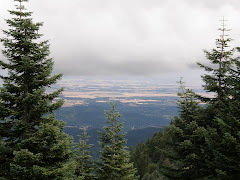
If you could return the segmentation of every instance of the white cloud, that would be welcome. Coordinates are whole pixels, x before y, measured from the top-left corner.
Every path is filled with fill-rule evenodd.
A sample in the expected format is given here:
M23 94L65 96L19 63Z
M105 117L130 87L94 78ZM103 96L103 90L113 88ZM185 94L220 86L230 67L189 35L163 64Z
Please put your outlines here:
M221 25L219 20L224 16L228 19L229 28L233 29L230 33L235 40L236 46L239 42L240 26L237 19L240 17L240 2L233 0L226 1L220 0L203 0L199 1L185 0L172 0L168 1L150 0L70 0L47 0L35 1L33 0L25 5L30 11L34 11L34 21L45 21L42 31L45 38L50 39L52 56L55 61L55 72L63 72L64 74L79 75L112 75L117 74L138 75L159 74L167 72L184 71L188 70L195 62L204 59L204 55L201 49L209 49L214 47L214 43L219 34L217 30ZM9 9L14 4L5 1L1 7L0 26L6 28L1 19L8 17L7 12L3 13L3 9Z

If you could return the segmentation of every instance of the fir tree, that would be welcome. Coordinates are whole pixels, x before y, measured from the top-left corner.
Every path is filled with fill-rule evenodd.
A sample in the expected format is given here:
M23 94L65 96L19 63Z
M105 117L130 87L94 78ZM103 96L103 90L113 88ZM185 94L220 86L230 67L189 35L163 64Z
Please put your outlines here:
M225 20L223 18L222 23L223 21L222 28L218 28L221 33L220 38L216 39L216 48L215 48L210 51L204 50L205 54L211 65L205 65L201 63L198 63L199 66L204 69L207 73L201 76L205 84L203 87L208 92L214 93L215 97L207 97L201 96L199 95L198 97L201 101L209 103L215 103L218 101L222 101L226 100L230 98L232 86L231 83L233 77L231 72L234 68L234 63L239 61L233 57L235 50L234 48L229 49L229 45L228 45L232 40L226 33L230 30L228 29L227 29L225 24Z
M161 170L163 174L171 179L196 179L201 178L202 175L207 168L205 164L205 158L208 156L204 153L204 149L205 139L204 135L206 132L204 125L205 123L202 118L202 113L203 109L195 97L195 94L190 89L186 89L182 81L180 83L181 92L178 93L180 100L178 100L178 104L180 109L179 116L174 117L170 125L168 130L172 137L172 141L169 141L172 151L165 151L166 155L169 159L171 163L167 166L162 166Z
M208 105L205 111L205 120L208 124L206 140L207 146L209 150L209 156L213 158L207 162L208 165L214 172L207 177L211 179L240 179L240 171L238 167L240 166L240 157L239 153L240 149L240 114L239 110L240 106L239 91L239 57L235 58L234 55L235 48L231 49L228 45L232 40L226 33L228 30L225 24L225 20L223 19L222 28L218 29L222 32L220 39L217 39L217 48L209 52L205 51L208 59L216 67L214 68L200 64L198 64L202 67L209 73L202 76L205 83L204 89L209 92L215 93L215 98L208 98L199 96L201 100L203 100L208 103Z
M170 129L169 127L165 127L165 129L161 129L157 134L156 132L152 138L153 139L148 139L145 144L141 143L137 144L135 150L132 146L130 153L130 159L134 166L137 170L137 175L139 175L139 179L148 179L152 178L153 180L154 178L167 179L163 176L162 169L159 168L161 167L169 167L169 159L166 157L164 152L168 152L169 153L173 151L171 146L169 146L170 142L172 141L172 137L169 130Z
M138 179L135 175L136 171L133 167L133 164L129 162L129 154L126 150L125 144L126 144L125 136L126 135L121 133L123 126L123 124L118 122L120 121L118 119L120 116L119 112L116 109L116 104L112 103L111 104L111 110L105 112L105 116L107 117L107 126L104 127L104 131L100 132L100 143L99 143L102 148L102 150L100 153L100 161L98 164L97 175L98 179L103 180L131 180Z
M69 161L71 157L71 139L62 131L64 123L55 119L53 112L62 106L64 101L60 100L54 103L54 99L64 90L60 89L52 93L47 93L45 89L50 87L54 84L61 78L61 74L51 76L53 65L52 59L47 57L50 55L48 41L41 41L42 35L38 33L39 29L44 23L34 23L31 18L32 12L27 12L23 5L27 0L15 0L19 2L19 5L15 11L9 11L13 18L6 21L11 29L2 31L8 37L0 39L5 48L1 51L8 61L0 60L0 67L8 71L8 76L0 75L3 80L3 86L0 90L0 147L1 151L0 172L0 176L4 179L61 179L65 177L71 178L74 168L73 164Z
M148 165L152 162L149 156L151 156L148 154L150 154L148 150L147 145L146 145L142 143L138 143L135 148L134 150L131 150L130 155L130 161L133 162L134 168L138 169L137 170L137 174L139 177L140 180L148 171Z
M76 172L75 173L78 178L78 179L85 180L92 180L96 178L94 178L93 169L93 163L91 159L91 156L89 155L90 149L92 145L87 144L88 140L89 140L89 136L87 136L86 127L82 128L82 135L80 136L79 143L76 144L77 148L76 150L77 152L76 162L77 162Z
M163 177L159 172L160 171L154 170L156 171L152 171L154 172L150 174L148 173L147 172L141 180L165 180L167 179Z
M240 158L239 154L240 148L240 132L239 134L240 126L240 115L239 110L240 106L239 95L239 58L234 58L234 53L235 49L230 49L228 45L231 40L226 34L227 30L223 21L222 28L219 29L222 33L217 41L217 48L210 51L204 51L208 60L210 61L211 65L205 65L198 63L201 67L205 69L207 73L202 76L204 83L204 89L208 92L212 93L215 96L208 97L197 95L191 91L187 90L179 96L183 99L180 103L180 110L179 117L177 117L171 122L170 126L173 137L173 142L172 146L175 151L174 153L168 156L171 160L171 166L167 168L163 168L165 175L173 179L240 179L240 171L238 167L240 166ZM201 107L197 104L201 101L205 103L204 107Z
M204 51L210 64L206 65L199 63L197 64L207 71L202 77L205 84L204 88L207 92L211 93L209 97L196 94L192 90L185 88L184 84L180 81L181 92L178 93L180 100L178 101L179 111L179 116L175 117L164 131L163 136L154 136L152 139L142 146L146 153L144 155L149 158L154 163L158 162L160 168L160 172L170 179L184 179L188 180L197 179L240 179L240 158L239 154L240 150L240 85L240 66L239 57L234 56L235 48L231 48L227 45L233 40L226 35L227 30L225 24L225 20L223 20L222 27L219 29L221 33L220 38L216 40L217 47L209 51ZM142 158L137 148L131 154L134 162ZM140 176L146 179L152 179L152 173L144 169L144 173ZM162 156L166 158L165 164L155 160L157 157L162 160ZM154 146L156 137L160 144L166 142L162 145ZM138 152L139 157L135 156L136 152ZM205 105L199 105L202 101ZM236 48L239 52L240 48ZM150 163L146 169L150 166Z

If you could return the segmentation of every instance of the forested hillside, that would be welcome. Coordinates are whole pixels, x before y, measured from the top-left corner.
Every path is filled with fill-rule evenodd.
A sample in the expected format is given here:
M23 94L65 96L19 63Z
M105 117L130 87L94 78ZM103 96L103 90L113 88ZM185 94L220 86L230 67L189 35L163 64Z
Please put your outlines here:
M64 88L48 91L61 78L62 74L52 75L54 62L50 57L49 42L43 39L39 31L43 23L35 23L32 18L32 12L28 12L24 6L28 0L15 0L17 5L15 10L10 10L11 19L6 19L9 29L3 30L4 36L0 40L3 44L2 53L6 59L0 61L0 67L9 73L0 75L3 83L0 89L0 180L7 180L52 180L61 179L84 180L161 180L166 179L193 180L198 179L235 180L240 179L240 90L240 64L239 47L231 48L230 44L232 40L228 34L224 18L220 29L221 35L216 41L216 47L209 51L204 50L208 63L198 63L199 67L205 70L202 78L207 95L199 94L192 89L187 88L180 78L177 106L179 110L168 125L169 115L173 116L176 106L170 106L166 120L158 117L166 117L163 111L158 111L156 107L151 107L149 112L144 106L129 109L120 102L119 107L125 114L121 115L117 103L112 102L107 106L99 106L85 107L79 111L73 111L69 108L62 109L56 114L63 104L63 99L60 98ZM165 127L158 128L153 127L131 130L131 127L142 127L138 124L155 126L159 119ZM98 118L90 125L86 115ZM67 119L71 126L65 127L65 122L57 119ZM126 121L129 117L133 117L131 122ZM136 109L141 112L136 115ZM151 139L145 137L154 135ZM140 116L146 118L140 120ZM77 117L81 117L79 123ZM158 131L153 135L153 131Z
M160 130L160 128L156 127L149 127L145 128L132 130L127 131L126 134L126 141L127 139L126 145L128 148L129 149L130 147L134 147L138 144L136 143L144 143L146 142L148 138L152 138L154 134ZM85 126L86 130L87 135L88 133L89 138L88 143L92 145L89 152L93 159L97 159L99 155L100 147L98 143L99 139L99 131L102 131L102 128L92 129L87 129ZM65 127L63 131L74 138L74 142L76 143L79 141L79 137L78 136L83 133L83 128L67 127Z
M135 106L131 106L128 104L118 102L118 110L122 113L121 120L124 124L124 131L128 131L133 128L140 129L148 127L160 127L165 126L169 124L171 119L176 115L178 110L177 106L173 105L163 104L158 103L154 104L150 104ZM103 127L104 125L104 121L105 117L103 112L109 107L109 103L100 103L92 102L87 105L75 105L71 107L64 107L60 109L60 110L56 112L56 118L65 121L67 124L67 126L76 126L79 128L87 125L89 129ZM174 101L178 98L174 97L169 97L169 99L174 99Z

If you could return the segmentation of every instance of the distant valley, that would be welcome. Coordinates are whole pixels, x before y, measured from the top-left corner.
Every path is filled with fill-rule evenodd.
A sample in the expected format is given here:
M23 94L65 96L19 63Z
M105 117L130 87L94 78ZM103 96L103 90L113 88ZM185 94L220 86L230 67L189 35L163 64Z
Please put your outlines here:
M58 111L56 113L56 118L66 122L65 132L74 136L76 142L77 140L76 135L81 133L80 127L88 127L88 132L91 137L90 142L96 145L98 135L97 130L100 130L105 124L105 120L104 111L110 109L109 101L117 103L117 108L122 116L121 116L119 120L124 123L124 132L128 132L128 146L133 146L138 142L144 142L147 138L152 136L156 132L163 126L167 126L173 117L178 114L177 101L178 83L166 83L155 81L129 80L96 80L76 79L74 80L65 80L61 81L51 89L48 91L53 91L64 86L65 90L60 97L64 99L65 103L63 107ZM201 93L201 90L195 89L197 91Z
M56 114L57 119L64 120L67 124L67 126L74 127L79 127L87 126L90 128L98 128L104 126L105 120L104 111L110 108L109 101L118 103L117 108L122 116L120 120L124 122L124 126L126 130L150 127L160 127L164 125L168 125L173 116L177 114L177 106L176 104L178 88L178 83L172 84L162 83L151 81L138 81L116 80L87 80L81 79L79 80L66 80L59 83L54 88L64 87L66 89L61 96L65 101L64 105Z

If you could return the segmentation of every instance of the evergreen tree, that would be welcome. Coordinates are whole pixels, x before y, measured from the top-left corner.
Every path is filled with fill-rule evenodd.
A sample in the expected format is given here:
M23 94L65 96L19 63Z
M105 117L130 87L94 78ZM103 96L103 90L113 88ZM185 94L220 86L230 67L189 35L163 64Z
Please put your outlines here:
M205 65L201 63L198 63L199 66L205 70L208 73L201 76L205 84L204 86L203 86L206 91L209 92L215 93L215 97L208 97L198 96L199 99L204 102L210 103L214 103L217 101L222 101L228 99L230 95L231 89L231 83L228 81L231 81L232 77L231 70L233 69L234 63L237 59L233 58L233 56L235 49L233 48L229 49L228 43L229 43L233 40L225 33L230 30L228 29L227 29L225 23L224 25L225 21L223 18L222 23L223 21L222 28L218 28L222 34L221 34L219 39L216 39L216 48L212 49L212 51L210 51L204 50L205 54L211 65Z
M0 177L3 179L62 179L65 177L71 178L74 170L74 166L70 161L72 154L70 145L72 141L63 131L64 123L55 119L53 112L62 106L64 101L60 100L54 103L55 98L64 90L60 89L52 93L47 93L45 89L50 87L54 84L61 78L61 74L52 76L53 61L49 57L49 46L48 41L41 41L42 35L38 33L39 29L44 23L34 23L31 18L31 12L27 12L22 3L29 1L27 0L16 0L20 4L15 11L9 11L13 18L6 21L11 29L2 31L8 37L0 39L4 47L3 54L7 59L7 61L0 60L0 68L8 70L8 76L0 75L3 80L3 86L0 90L0 156Z
M120 116L119 112L116 109L116 104L112 103L111 104L111 110L105 112L105 116L107 117L107 126L104 127L104 131L100 132L100 141L99 143L102 148L102 150L100 153L100 160L98 164L97 175L98 179L103 180L131 180L138 179L135 174L136 172L137 171L133 168L133 164L129 162L129 154L126 150L125 144L126 144L125 136L126 135L121 133L123 126L123 124L118 122L120 121L118 119Z
M78 178L78 179L85 180L92 180L94 179L93 170L93 163L91 159L91 156L89 155L89 151L92 145L87 144L89 137L87 134L85 127L83 128L82 129L82 134L80 137L79 142L80 143L76 144L77 148L77 155L76 160L77 164L76 171L75 173Z
M149 173L145 174L143 178L140 180L163 180L167 179L163 177L159 172L160 171L154 170L156 171L152 171L154 172L150 174Z
M142 143L138 143L136 146L136 148L130 152L130 161L133 162L134 168L138 169L137 170L137 174L139 177L140 180L148 171L148 165L152 162L149 156L149 154L148 150L147 145L146 145Z
M229 49L228 44L231 40L226 34L227 30L223 21L222 28L219 29L222 33L217 41L217 48L210 51L204 51L211 65L205 65L198 63L201 67L205 69L207 73L202 76L204 83L205 81L204 89L208 92L212 93L215 96L209 97L198 95L188 90L179 95L184 99L180 103L180 110L179 117L174 118L170 125L172 136L173 134L173 142L172 146L175 151L174 153L168 156L171 161L171 166L163 168L164 174L172 179L240 179L240 172L239 168L240 164L239 154L240 150L240 115L239 110L240 106L239 95L239 58L234 58L234 49ZM201 101L205 103L204 107L197 105Z
M168 153L172 152L171 146L169 146L169 142L170 143L172 138L169 129L169 127L165 127L165 129L161 129L157 134L156 132L152 138L153 139L148 139L145 144L141 143L137 144L135 149L131 147L130 155L130 159L134 166L137 170L137 175L139 175L139 179L148 179L153 178L151 179L157 178L166 179L163 175L162 171L161 171L160 167L164 166L169 167L169 161L166 157L164 152L168 152Z
M168 144L171 147L172 151L163 150L170 161L170 165L165 166L164 164L161 168L161 172L170 179L200 179L205 172L208 168L206 165L205 161L207 157L207 154L205 154L205 136L206 132L205 125L206 122L202 119L202 115L203 109L199 104L192 90L186 89L182 81L180 79L180 86L181 92L178 93L180 100L178 100L179 110L180 108L179 115L175 117L171 122L168 130L172 137L172 141L169 141Z
M205 84L204 88L207 92L211 93L209 97L196 94L191 90L186 88L181 80L180 82L181 92L178 94L180 98L178 102L179 110L179 115L172 120L169 126L165 130L162 136L155 135L152 139L141 146L144 151L144 156L152 159L146 167L141 175L142 179L147 179L156 178L153 176L163 174L169 179L184 179L188 180L197 179L240 179L240 122L240 68L239 57L234 56L235 49L228 46L232 39L226 35L227 30L223 20L222 28L220 28L221 34L219 39L217 39L217 47L211 51L204 51L210 64L206 65L199 63L197 64L207 71L202 77ZM143 157L137 148L131 154L132 161L138 166L137 160ZM148 169L155 166L153 165L158 162L160 172L154 175ZM165 162L158 161L157 159L162 159L164 156ZM202 101L205 105L199 105ZM165 143L156 146L156 141L158 144ZM240 52L240 48L236 49Z
M240 118L240 114L239 110L240 106L239 91L239 57L237 58L233 57L235 49L230 49L228 44L232 39L228 38L226 33L228 30L225 25L225 20L223 19L222 28L218 29L222 32L220 39L217 39L217 49L214 49L210 52L205 51L208 59L215 67L215 68L198 64L208 72L208 75L202 75L205 86L204 85L206 91L215 93L215 98L207 98L199 96L201 100L203 100L208 103L205 113L205 119L208 123L206 142L210 153L209 156L213 158L207 162L209 168L213 169L213 173L207 177L211 179L240 179L240 171L238 167L240 166Z

